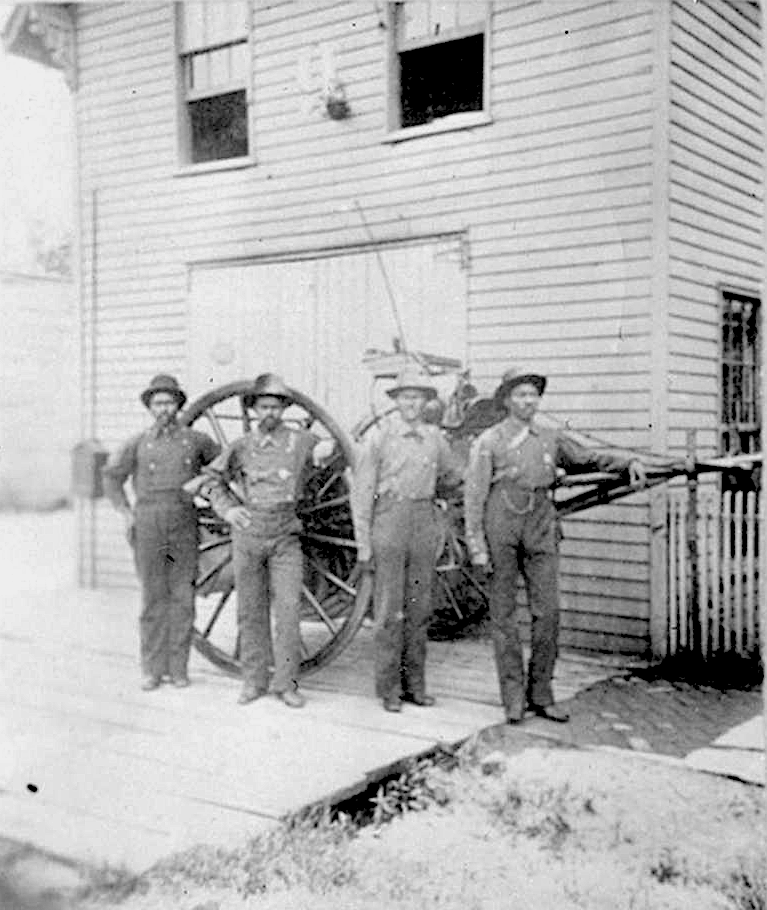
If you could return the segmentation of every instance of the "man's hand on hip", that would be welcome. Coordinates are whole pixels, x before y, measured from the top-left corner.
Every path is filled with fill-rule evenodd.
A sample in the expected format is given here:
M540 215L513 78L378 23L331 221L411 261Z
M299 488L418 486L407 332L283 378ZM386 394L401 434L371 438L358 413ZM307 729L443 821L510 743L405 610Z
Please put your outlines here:
M646 484L647 480L645 467L642 461L637 458L635 458L630 461L628 466L629 478L631 486L637 488L643 488Z
M233 506L226 511L224 520L237 530L245 530L251 525L251 517L247 509L243 506Z

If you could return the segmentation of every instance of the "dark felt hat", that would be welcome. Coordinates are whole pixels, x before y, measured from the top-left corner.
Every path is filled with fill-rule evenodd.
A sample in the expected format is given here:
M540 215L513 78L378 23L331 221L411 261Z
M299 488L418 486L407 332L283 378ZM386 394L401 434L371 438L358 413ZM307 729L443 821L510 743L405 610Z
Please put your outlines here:
M540 395L544 393L547 381L546 377L535 372L512 368L506 371L503 375L501 382L496 390L494 397L496 404L503 406L504 400L512 389L522 384L530 384L534 386Z
M179 385L178 381L174 376L166 374L157 374L151 381L149 385L140 395L140 399L144 406L148 408L152 397L155 393L162 392L170 393L175 396L178 403L179 408L183 407L187 399L186 395Z
M280 376L273 373L265 373L260 375L255 379L252 391L248 394L248 399L250 403L255 403L258 398L267 396L274 397L282 400L286 406L292 404L294 400L288 388Z

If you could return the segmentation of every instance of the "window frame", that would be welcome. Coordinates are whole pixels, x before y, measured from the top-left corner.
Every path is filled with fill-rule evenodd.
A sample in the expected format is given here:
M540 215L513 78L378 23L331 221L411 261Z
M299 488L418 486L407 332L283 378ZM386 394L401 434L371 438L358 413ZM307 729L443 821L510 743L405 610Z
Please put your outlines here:
M398 8L407 4L392 2L386 2L386 98L386 129L383 142L395 143L413 138L438 134L487 125L493 122L490 110L490 80L491 66L490 62L493 4L489 2L477 2L475 6L483 8L483 62L482 85L482 109L477 111L453 113L424 124L401 127L400 67L399 58L400 53L464 38L479 34L476 28L469 26L456 26L437 36L423 36L407 40L400 45L397 32L398 27L397 16Z
M252 40L253 24L252 2L247 2L247 32L244 42L246 48L247 70L244 81L235 80L226 85L216 86L215 90L187 90L186 83L187 70L186 61L194 52L184 52L183 45L182 1L177 0L173 3L174 31L173 53L174 57L174 71L176 82L176 102L175 107L177 168L174 176L189 176L204 173L245 168L256 164L254 149ZM247 155L197 162L191 160L191 135L188 102L221 96L245 88L246 110L246 125L249 151ZM230 42L212 44L195 52L200 53L223 48L239 42Z
M727 285L719 285L718 290L719 367L717 380L718 390L718 449L721 455L736 454L748 454L744 452L725 451L725 437L734 433L739 435L745 433L750 434L753 440L763 444L764 434L764 404L761 394L761 379L764 355L764 327L763 302L760 291ZM753 354L753 405L756 411L756 420L751 422L741 421L725 422L724 417L726 398L726 391L723 378L725 364L732 359L725 349L724 330L725 326L724 322L729 303L734 300L755 303L756 335ZM741 358L738 363L743 366L747 362Z

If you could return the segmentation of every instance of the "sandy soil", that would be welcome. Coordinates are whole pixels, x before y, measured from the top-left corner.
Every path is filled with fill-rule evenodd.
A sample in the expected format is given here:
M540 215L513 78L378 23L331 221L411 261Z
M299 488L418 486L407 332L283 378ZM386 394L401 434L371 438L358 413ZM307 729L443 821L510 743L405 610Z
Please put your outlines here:
M229 857L229 871L211 888L200 879L216 867L216 858L203 852L157 871L145 880L146 891L119 903L126 910L240 910L257 907L266 910L325 910L381 908L388 910L499 910L503 908L569 910L713 910L717 908L763 908L767 899L767 861L763 789L622 753L554 748L530 748L516 754L465 755L461 767L451 773L436 771L428 780L446 805L433 804L427 811L407 812L386 825L365 827L352 836L325 837L284 847L263 876L248 879L246 865ZM89 907L115 906L115 902L103 896Z

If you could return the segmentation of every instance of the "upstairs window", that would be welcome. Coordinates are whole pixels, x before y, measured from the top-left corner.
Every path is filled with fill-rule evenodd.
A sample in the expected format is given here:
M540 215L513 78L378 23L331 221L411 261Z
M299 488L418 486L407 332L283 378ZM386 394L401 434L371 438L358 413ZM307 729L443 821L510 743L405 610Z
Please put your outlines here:
M758 298L724 290L723 295L722 322L721 413L721 454L735 455L759 451L761 447L760 357L761 351L760 324L761 320L760 303Z
M411 2L392 3L390 9L390 130L406 130L435 124L440 128L456 128L488 121L488 92L489 4L482 2L436 2L432 0L415 0Z
M250 151L248 106L250 57L248 38L248 3L235 0L224 2L190 1L176 4L178 21L182 94L181 139L182 160L186 165L248 157Z

